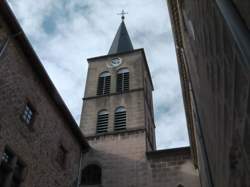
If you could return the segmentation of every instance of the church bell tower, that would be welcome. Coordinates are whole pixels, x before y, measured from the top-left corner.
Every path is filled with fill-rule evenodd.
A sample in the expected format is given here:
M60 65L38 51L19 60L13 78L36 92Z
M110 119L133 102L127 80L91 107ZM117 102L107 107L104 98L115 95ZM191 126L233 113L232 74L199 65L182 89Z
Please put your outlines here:
M95 164L102 169L102 186L124 186L116 181L127 180L127 176L123 176L122 172L133 173L136 175L136 168L138 163L146 159L144 154L148 151L152 151L156 149L155 136L155 130L152 95L153 85L145 54L143 49L134 49L126 27L123 14L121 23L107 55L88 59L88 71L81 118L80 127L92 148L85 158L84 163L87 165ZM143 182L135 181L137 177L131 176L131 184L138 184ZM113 172L116 172L116 178L110 178ZM85 181L87 185L89 181Z

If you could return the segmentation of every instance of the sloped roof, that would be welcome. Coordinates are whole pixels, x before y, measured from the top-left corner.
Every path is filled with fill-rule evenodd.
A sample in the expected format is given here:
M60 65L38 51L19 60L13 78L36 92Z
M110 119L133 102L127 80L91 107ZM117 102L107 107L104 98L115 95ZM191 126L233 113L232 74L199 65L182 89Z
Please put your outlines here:
M112 54L124 52L128 52L133 50L133 46L124 22L123 19L119 27L115 37L113 41L110 49L108 53L109 55Z

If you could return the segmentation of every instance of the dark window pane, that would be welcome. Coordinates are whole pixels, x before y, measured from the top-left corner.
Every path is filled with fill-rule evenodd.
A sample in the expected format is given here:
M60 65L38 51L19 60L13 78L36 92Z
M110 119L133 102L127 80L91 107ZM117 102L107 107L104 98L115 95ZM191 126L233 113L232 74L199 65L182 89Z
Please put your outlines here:
M22 176L24 168L24 167L20 162L19 160L15 163L12 162L15 155L7 149L6 148L2 156L0 167L0 186L2 186L6 185L6 181L9 180L7 181L11 180L10 186L13 187L19 187L21 184L22 180Z
M26 104L25 108L22 115L23 122L24 122L28 125L30 125L31 124L34 117L34 111L30 105L28 104Z
M2 163L9 164L10 165L14 157L14 155L7 149L6 148L2 156L2 157L1 161L2 159Z

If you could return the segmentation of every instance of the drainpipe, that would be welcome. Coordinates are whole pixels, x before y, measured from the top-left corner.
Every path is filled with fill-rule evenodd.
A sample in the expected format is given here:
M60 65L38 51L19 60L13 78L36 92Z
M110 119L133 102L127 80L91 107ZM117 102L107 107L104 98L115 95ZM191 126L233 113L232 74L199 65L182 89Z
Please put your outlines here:
M24 32L21 31L17 33L9 36L8 37L4 44L2 49L0 51L0 59L6 50L11 39L15 38Z

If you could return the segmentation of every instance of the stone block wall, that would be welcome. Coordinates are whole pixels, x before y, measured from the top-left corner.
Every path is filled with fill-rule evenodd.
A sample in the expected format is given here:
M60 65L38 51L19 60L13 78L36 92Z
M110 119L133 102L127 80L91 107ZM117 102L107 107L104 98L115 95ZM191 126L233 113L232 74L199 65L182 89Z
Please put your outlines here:
M179 184L185 187L200 187L199 177L198 170L195 169L191 157L189 148L175 148L177 149L163 150L155 151L147 153L148 163L150 167L151 177L151 186L160 187L178 187Z
M88 138L90 144L92 148L84 157L84 165L82 166L83 170L87 165L92 164L96 164L100 166L102 170L102 187L137 187L148 186L149 182L148 180L149 178L148 167L145 155L146 150L145 139L145 134L144 130L140 130L142 131L127 132L115 134L99 136L99 137Z
M0 151L0 159L6 147L21 160L25 167L25 172L23 172L22 187L48 187L63 186L68 187L76 183L78 175L81 149L81 145L70 130L69 125L49 94L45 88L38 75L29 64L37 62L32 62L24 55L23 50L20 46L17 37L11 39L3 54L0 58ZM28 127L21 119L21 116L27 103L31 104L35 111L33 123ZM12 34L3 18L0 15L0 36L1 46ZM57 160L62 145L66 152L66 158L63 167Z
M223 14L216 1L205 0L199 1L178 1L179 10L178 14L181 27L181 36L183 40L183 49L182 49L185 66L189 74L187 79L189 79L189 90L192 94L193 100L193 112L196 117L194 121L194 127L196 136L198 152L198 163L201 173L203 186L227 187L234 186L250 186L249 176L250 168L248 147L249 137L249 118L250 114L249 109L250 104L249 96L250 84L249 63L246 62L245 57L239 45L239 40L245 35L241 35L236 39L231 27L237 27L237 22L242 21L239 25L245 29L249 28L249 14L247 11L250 3L246 1L228 1L225 5L231 4L231 10L226 13L229 15ZM225 20L225 16L233 15L232 11L242 18L239 20L231 20L231 26ZM210 186L207 182L207 177L210 181ZM228 6L223 6L224 9Z
M145 128L144 107L144 96L143 91L137 91L135 92L130 92L122 94L101 97L93 99L85 100L84 101L82 115L81 128L83 133L87 136L95 135L96 133L97 116L98 112L104 109L106 109L109 113L109 117L108 132L113 132L114 130L114 117L115 109L120 106L122 106L126 108L127 112L127 117L126 121L127 125L127 129L144 128Z
M114 132L114 114L117 107L123 106L126 110L126 130L146 129L147 139L147 150L154 150L156 146L155 143L153 111L152 96L152 92L153 86L151 82L150 74L147 68L147 63L143 49L138 49L131 52L122 53L118 54L103 56L88 59L89 65L85 91L84 101L82 111L80 127L86 136L94 136L96 133L97 116L99 111L105 110L109 113L108 126L108 133ZM116 88L117 71L123 68L128 68L129 72L129 91L121 93L117 93ZM111 75L111 86L110 93L106 95L97 96L98 76L103 72L109 72ZM112 59L117 57L121 58L122 64L118 67L110 68Z
M110 72L111 76L111 88L110 93L116 93L116 81L115 83L117 70L121 69L122 68L128 68L130 76L129 89L131 90L138 89L142 89L143 87L143 62L142 53L140 50L136 52L114 55L110 56L98 57L90 59L88 59L89 65L87 78L86 83L84 99L85 98L96 96L97 87L98 83L98 79L100 74L105 71ZM118 57L122 59L122 63L119 67L115 68L110 68L112 59L116 57Z
M99 187L178 187L178 185L182 185L185 187L200 187L198 171L194 167L191 157L189 148L179 148L171 150L165 150L149 152L146 154L140 145L144 142L144 133L142 132L133 134L113 135L97 138L90 140L93 149L85 155L83 168L90 164L98 164L102 169L102 183ZM82 187L87 187L86 185L82 185Z

